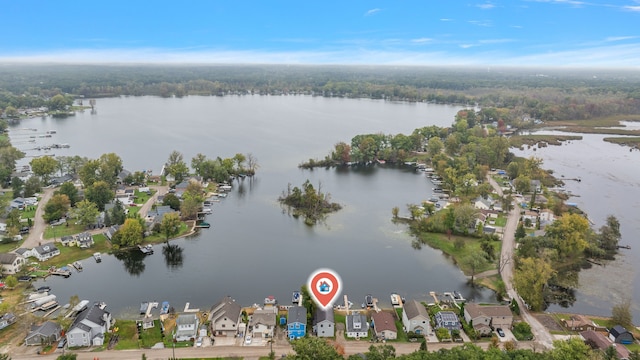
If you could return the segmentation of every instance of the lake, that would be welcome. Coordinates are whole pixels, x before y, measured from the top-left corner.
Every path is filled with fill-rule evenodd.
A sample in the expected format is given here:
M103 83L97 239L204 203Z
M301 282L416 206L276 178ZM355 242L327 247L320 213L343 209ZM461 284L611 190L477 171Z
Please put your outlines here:
M425 176L407 167L370 166L357 168L300 170L298 164L311 158L324 158L338 141L349 142L354 135L367 133L410 134L415 128L432 125L449 126L460 108L455 106L300 96L229 96L225 97L189 97L181 98L129 97L98 99L95 114L88 110L66 118L37 118L26 120L11 128L11 142L31 156L39 154L29 136L55 130L53 138L37 139L37 145L68 142L70 149L55 149L55 155L79 155L97 159L102 153L115 152L122 157L125 168L131 171L152 169L157 174L173 149L182 152L187 163L199 152L213 158L250 153L258 159L260 167L256 176L235 182L229 197L216 204L207 219L213 226L191 237L170 241L182 249L182 262L167 262L160 245L155 245L155 254L147 257L132 256L121 259L106 254L98 265L91 258L84 261L84 271L65 279L52 277L35 285L48 284L63 304L73 295L93 301L105 301L116 317L135 317L142 301L169 301L179 312L188 301L191 307L207 309L225 295L233 296L241 305L261 304L266 296L274 295L284 304L290 304L292 291L299 289L315 269L327 267L337 271L342 278L344 291L356 305L369 293L378 298L383 306L390 306L390 293L432 302L428 292L460 291L467 298L479 301L495 301L492 291L468 288L464 275L439 251L424 247L420 250L413 249L405 226L391 223L391 209L396 206L407 215L406 205L418 203L429 198L433 186ZM286 213L276 200L289 185L299 186L307 179L344 207L324 223L310 228ZM38 128L34 132L23 128Z

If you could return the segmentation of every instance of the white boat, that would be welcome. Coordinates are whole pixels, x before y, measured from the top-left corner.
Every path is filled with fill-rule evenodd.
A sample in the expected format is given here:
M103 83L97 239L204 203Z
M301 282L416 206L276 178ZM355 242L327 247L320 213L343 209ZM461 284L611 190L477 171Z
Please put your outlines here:
M76 268L77 271L81 271L83 270L83 266L80 261L76 261L72 264L74 268Z
M98 252L97 252L93 254L93 256L96 262L100 262L102 261L101 256L102 255Z
M267 297L266 297L264 301L264 304L267 305L275 305L277 303L277 299L273 296L271 295Z
M394 293L392 293L390 297L391 299L391 304L394 306L399 306L401 303L401 298L398 294Z

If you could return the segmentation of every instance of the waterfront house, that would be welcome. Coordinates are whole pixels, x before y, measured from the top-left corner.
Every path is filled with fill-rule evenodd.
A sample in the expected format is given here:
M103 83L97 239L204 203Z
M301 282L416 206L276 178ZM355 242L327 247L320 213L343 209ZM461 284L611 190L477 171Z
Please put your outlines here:
M613 342L626 345L631 344L635 341L633 334L627 330L627 329L620 325L617 325L609 330L609 337Z
M326 309L317 309L314 314L313 325L313 331L316 336L321 337L333 337L335 333L335 329L334 312L332 308Z
M0 317L0 330L5 328L11 325L17 321L16 316L12 313L8 312L10 313L6 313Z
M369 325L367 321L366 315L358 313L355 314L347 315L345 320L346 324L346 336L352 338L363 338L368 336Z
M237 333L241 317L241 306L235 302L235 300L228 296L227 296L212 306L208 319L210 322L211 333L215 336L222 336L235 337Z
M59 249L55 246L53 242L33 248L31 252L30 256L34 256L40 261L45 261L55 256L60 255Z
M22 255L14 253L0 253L0 257L1 273L4 275L12 275L18 273L22 268L25 262L25 258Z
M395 325L395 321L393 315L384 311L373 313L372 317L373 329L375 334L377 338L382 339L389 340L393 340L397 338L397 329Z
M306 308L299 306L293 306L288 309L287 318L287 326L288 336L290 340L301 338L306 335L307 315Z
M125 169L124 169L120 171L117 176L117 183L120 184L125 184L125 179L132 174L131 173L131 172Z
M77 246L81 248L89 248L94 245L94 241L92 235L87 232L82 232L84 233L76 234L74 238Z
M80 312L70 327L66 334L67 342L69 347L100 346L104 345L105 335L109 330L112 324L112 319L111 314L98 304L94 304Z
M105 237L110 241L118 230L119 230L120 226L121 225L111 225L104 233Z
M75 242L73 236L68 235L60 237L60 241L61 245L66 246L74 246L75 244Z
M618 359L629 359L630 353L628 349L624 346L618 346L609 339L602 333L592 330L585 330L587 331L580 332L580 336L584 339L585 343L591 347L591 348L603 351L613 346L616 350L616 354Z
M530 192L533 193L540 193L542 189L541 181L539 180L531 180L530 183Z
M197 337L198 328L199 322L197 315L193 313L179 315L176 320L176 330L173 338L177 341L188 341Z
M552 210L548 209L542 209L544 210L540 211L539 216L541 223L545 224L548 223L552 223L555 219L555 215Z
M461 326L460 322L457 316L454 312L450 311L439 311L435 316L436 328L445 328L450 331L455 330L460 330Z
M60 340L62 332L62 327L58 324L52 321L48 321L38 325L33 325L25 340L25 345L50 345L56 341Z
M156 206L155 209L150 210L147 214L145 221L152 224L161 223L162 220L164 215L167 214L174 213L178 213L177 211L173 210L170 206L166 205L162 206Z
M491 209L492 205L493 205L491 201L486 199L482 197L478 197L478 198L474 200L474 206L476 209L483 210L487 210Z
M274 334L274 331L276 323L276 319L277 307L272 307L268 309L258 309L254 311L249 322L249 327L252 328L252 335L251 333L253 339L266 338L272 338Z
M407 301L403 307L402 318L402 322L404 326L404 330L407 332L414 332L417 334L425 334L430 332L430 326L429 324L430 320L429 315L425 307L418 301L416 299Z
M571 315L569 319L563 319L562 322L565 327L569 330L576 331L597 330L598 326L594 324L594 322L582 315L576 314L578 315Z
M492 329L501 328L509 329L512 327L513 319L512 313L508 306L504 305L490 305L484 306L473 303L466 303L464 309L464 317L467 322L473 325L475 331L482 336L491 335Z

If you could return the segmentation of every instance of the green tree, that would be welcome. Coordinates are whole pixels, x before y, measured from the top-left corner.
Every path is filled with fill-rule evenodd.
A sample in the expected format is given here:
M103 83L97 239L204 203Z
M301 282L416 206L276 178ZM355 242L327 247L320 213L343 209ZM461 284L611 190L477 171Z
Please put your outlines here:
M17 177L13 177L11 181L11 186L14 196L17 197L21 195L24 187L24 181Z
M480 211L470 204L462 204L454 208L455 218L455 223L458 229L462 231L464 234L468 234L469 230L474 226L479 212Z
M394 347L390 345L381 345L377 346L371 345L368 350L369 350L365 355L367 360L381 360L394 359L396 356L396 351Z
M436 155L441 153L444 147L444 144L440 138L436 137L433 137L428 140L428 152L432 157Z
M8 275L4 280L6 286L11 289L11 288L15 288L18 284L18 282L17 278L13 275Z
M488 262L483 253L475 252L468 255L462 259L462 263L464 267L468 270L471 277L470 282L471 286L475 286L474 277L483 267L487 266Z
M553 360L564 360L568 359L577 360L591 360L592 352L589 346L587 345L581 340L574 337L570 339L565 341L554 341L553 345L553 349L548 352L547 355L548 359Z
M185 198L180 206L180 212L183 219L195 219L200 208L202 202L196 198L192 197Z
M451 234L455 226L456 221L455 214L453 207L449 207L446 213L445 212L444 224L448 237L449 241L451 238Z
M160 226L161 231L165 236L166 241L168 242L169 238L173 237L179 233L181 222L178 214L174 213L167 213L163 215L163 217Z
M69 209L70 203L69 199L66 195L62 194L53 195L53 196L45 206L43 218L48 222L54 221L64 217Z
M57 94L50 99L47 104L49 110L55 111L59 111L64 110L73 103L73 98L68 98L64 96L61 94Z
M79 169L79 177L83 184L85 188L92 186L98 179L98 171L100 168L100 162L97 160L87 160Z
M180 200L176 195L171 193L168 193L164 195L164 196L162 204L166 206L168 206L172 209L176 211L180 210L181 203L180 205Z
M118 175L123 169L122 160L117 154L113 153L107 153L102 155L98 160L99 165L97 171L97 179L106 182L111 188L115 187L117 180Z
M113 239L117 238L116 244L120 247L130 247L135 246L141 243L143 239L143 235L144 229L138 220L129 218L130 219L126 219L124 223L117 232L117 237L115 235Z
M304 360L331 360L342 359L342 357L333 346L329 345L326 340L315 337L306 337L304 338L298 339L291 342L291 345L295 354L287 356L287 359Z
M126 219L126 215L125 210L122 203L119 201L115 201L114 207L110 209L110 217L112 224L118 225L122 225Z
M44 184L48 184L49 182L50 176L56 172L58 165L57 160L50 156L43 156L41 157L33 158L30 163L33 173L41 178Z
M183 156L180 152L174 150L170 154L167 162L165 165L165 171L170 175L174 177L176 183L180 183L188 173L188 167L184 161Z
M107 182L103 181L96 181L90 186L86 188L85 192L85 196L86 200L93 202L97 206L100 211L103 211L106 204L110 202L114 197L114 193Z
M71 207L74 207L78 199L78 190L73 183L69 182L64 182L56 192L56 194L65 194L69 198Z
M516 241L517 240L519 240L525 237L526 236L526 232L524 227L522 223L520 222L517 227L515 234Z
M91 202L87 200L84 200L76 204L76 206L72 211L74 219L75 217L81 225L86 226L91 225L96 223L97 218L100 213L95 203Z
M539 311L543 308L544 302L544 298L543 291L549 280L555 273L551 265L544 260L539 258L524 258L519 261L518 266L514 273L513 280L514 285L518 292L533 311Z
M631 307L631 302L628 300L623 301L623 302L616 304L612 307L612 316L611 320L614 325L620 325L628 329L635 327L633 325Z
M392 210L392 215L394 219L397 219L399 214L399 208L397 207L393 207Z

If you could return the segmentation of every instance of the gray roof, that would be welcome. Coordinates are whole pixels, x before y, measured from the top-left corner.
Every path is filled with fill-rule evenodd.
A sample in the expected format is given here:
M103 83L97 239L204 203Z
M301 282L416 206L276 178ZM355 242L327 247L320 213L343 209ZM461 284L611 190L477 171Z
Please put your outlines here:
M459 320L457 316L454 312L450 311L440 311L435 315L436 319L439 323L440 321L445 322L451 322L455 323L459 322Z
M305 307L298 306L294 306L288 309L287 319L287 323L289 324L298 322L301 323L306 324L307 322L307 311Z
M257 324L270 325L274 326L276 323L276 317L274 312L272 311L260 310L255 310L251 318L251 324L253 325Z
M17 258L18 256L18 254L12 253L0 253L0 264L13 264Z
M328 308L330 309L317 309L315 313L314 314L314 324L325 321L330 321L328 322L334 323L334 312L332 308Z
M620 325L615 325L614 327L610 329L610 334L614 336L616 338L621 335L629 332L627 329Z
M367 330L368 330L368 324L367 320L366 315L362 314L356 314L352 315L347 315L346 318L346 326L347 332L363 332ZM356 328L353 323L360 323L360 328Z
M426 309L421 303L414 299L414 300L407 301L404 306L404 310L406 314L408 319L412 319L418 316L422 316L428 319L429 319L429 315Z
M76 318L70 328L71 329L78 327L86 331L90 329L86 325L82 323L83 319L89 321L102 327L106 322L103 316L110 313L100 308L98 304L95 305L87 308L78 314Z
M48 254L53 252L58 251L57 247L55 246L53 242L49 243L47 243L43 245L39 246L33 249L41 255L43 255Z
M241 311L241 306L234 301L230 296L227 296L213 306L212 305L210 318L213 322L217 322L221 317L226 317L232 320L236 320L239 318Z
M185 325L196 324L197 320L197 316L194 314L182 314L177 317L176 322L177 325Z
M27 339L33 336L37 335L41 335L45 337L49 337L54 334L59 334L62 329L60 325L51 321L48 321L38 326L36 325L32 326L31 331L27 336Z
M23 257L25 253L29 251L29 249L24 248L20 248L16 250L15 249L15 253L21 255L23 255Z
M77 241L88 241L92 240L92 235L87 232L83 232L81 233L76 235L75 237Z

